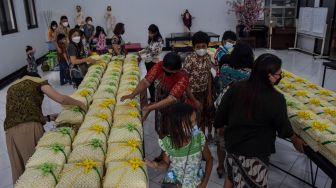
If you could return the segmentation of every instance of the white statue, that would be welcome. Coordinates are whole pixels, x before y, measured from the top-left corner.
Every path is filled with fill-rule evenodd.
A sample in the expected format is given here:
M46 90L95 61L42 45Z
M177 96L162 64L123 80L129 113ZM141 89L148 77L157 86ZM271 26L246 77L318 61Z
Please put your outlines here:
M76 7L76 12L75 21L76 25L82 26L84 23L84 17L82 12L81 7L82 6L78 5Z
M114 34L113 31L116 21L115 18L112 14L112 10L111 6L107 6L107 9L104 17L106 21L106 31L107 37L105 38L110 39L113 37Z

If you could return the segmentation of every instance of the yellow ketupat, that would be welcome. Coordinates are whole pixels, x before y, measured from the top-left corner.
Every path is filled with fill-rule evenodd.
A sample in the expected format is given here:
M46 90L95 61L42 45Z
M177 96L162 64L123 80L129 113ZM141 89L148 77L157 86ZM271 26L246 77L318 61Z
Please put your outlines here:
M109 135L108 143L119 142L125 142L129 140L135 140L141 142L142 142L143 138L143 129L141 126L130 123L125 123L124 125L120 126L113 126L113 128L111 130L110 137Z
M102 140L104 144L106 144L107 138L107 134L108 130L104 127L99 125L93 125L93 126L87 129L80 129L74 140L74 141L72 145L75 149L76 146L87 144L90 143L91 140L94 139Z
M321 138L321 145L319 149L319 152L323 155L331 162L336 166L336 135L326 134L328 135L323 135Z
M126 125L124 124L128 124L130 123L135 125L136 126L142 126L141 119L140 121L140 117L139 115L135 116L127 115L119 115L114 117L113 127L118 127Z
M85 114L84 111L83 113L79 107L65 107L58 116L56 120L55 121L56 125L68 124L75 125L79 125L83 122Z
M324 107L322 108L316 108L315 111L318 116L323 119L327 119L329 120L335 124L336 124L336 108L334 107Z
M36 167L41 165L44 163L52 163L59 166L63 166L67 161L70 151L70 147L68 146L64 146L60 144L55 143L53 145L45 147L38 147L32 156L28 161L26 165L26 168L32 167Z
M77 163L83 161L84 159L88 159L102 163L104 163L105 159L106 151L106 144L104 144L102 140L96 139L91 139L88 144L80 145L76 146L71 153L69 157L68 163Z
M131 159L131 160L120 162L112 162L107 165L107 170L106 175L104 178L104 182L103 187L106 188L124 188L128 187L133 188L147 188L148 186L148 180L147 169L142 159Z
M102 186L102 180L103 168L102 164L91 160L83 160L82 162L78 163L67 164L65 165L63 170L61 173L61 177L58 184L57 184L56 188L98 188Z
M71 146L75 133L71 128L65 127L61 127L63 128L58 128L54 130L44 133L44 134L40 139L37 145L37 149L39 147L51 146L53 144L58 143L65 146Z
M108 152L107 152L105 164L108 165L108 163L118 161L130 160L135 158L141 160L142 160L143 155L142 142L137 141L133 140L129 140L125 142L113 143L109 143L108 146Z
M139 113L139 109L137 107L133 107L126 105L128 106L116 106L115 109L114 113L115 117L118 117L120 115L124 115L132 113Z
M116 89L113 87L109 87L109 86L107 87L100 87L93 97L94 100L101 99L115 99L116 97L115 98Z
M55 188L55 187L57 183L57 178L60 173L62 169L62 167L55 165L51 163L45 163L37 167L27 168L26 167L25 171L20 177L14 186L16 188Z

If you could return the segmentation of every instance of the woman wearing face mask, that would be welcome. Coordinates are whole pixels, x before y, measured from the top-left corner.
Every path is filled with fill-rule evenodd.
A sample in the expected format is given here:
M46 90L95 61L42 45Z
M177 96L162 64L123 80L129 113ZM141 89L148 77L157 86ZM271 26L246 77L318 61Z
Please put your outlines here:
M88 68L88 64L94 63L97 61L93 59L85 57L85 53L83 45L81 41L80 32L80 30L76 29L71 29L69 33L69 41L70 41L69 45L67 49L68 55L70 58L70 62L73 68L74 69L78 70L80 74L78 75L79 74L74 75L72 71L71 72L72 80L74 83L77 88L83 79L86 73Z
M299 152L303 152L303 141L298 137L294 133L288 118L286 102L284 96L273 87L280 82L282 73L281 68L282 61L277 57L271 54L264 54L258 57L252 70L250 78L248 80L235 83L225 94L217 111L214 126L217 128L224 128L225 147L227 152L226 161L226 171L228 175L225 181L224 188L237 187L267 187L267 180L270 154L275 153L275 142L276 136L283 138L290 138L294 146Z
M112 38L112 44L113 56L120 55L125 55L125 44L124 39L123 41L121 34L122 36L125 32L125 28L123 23L117 23L114 29L114 36Z
M61 16L60 20L60 24L59 25L55 31L54 38L53 40L58 52L61 53L61 48L58 47L57 42L57 36L60 34L64 34L68 40L69 28L68 25L69 27L68 18L65 16ZM70 41L67 41L67 42L68 43Z
M207 126L208 128L208 139L213 139L211 134L214 115L214 111L215 111L213 103L212 90L212 78L210 70L211 68L211 59L209 54L207 54L207 50L208 44L210 40L207 34L203 32L199 31L193 35L192 42L193 47L195 51L191 54L186 57L184 65L184 69L189 73L190 85L191 90L196 99L201 102L203 108L199 115L199 119L198 123L204 133Z
M151 111L156 110L155 117L155 124L156 130L160 137L167 135L162 131L162 127L167 126L167 108L178 101L187 102L187 103L199 105L198 101L188 92L189 83L189 79L187 73L181 69L182 65L180 56L173 52L170 52L164 56L163 61L156 64L153 67L147 74L143 80L139 84L132 94L122 97L121 101L128 99L133 99L142 92L147 90L147 89L153 82L156 85L155 102L143 108L143 120L145 120Z
M83 30L86 38L86 42L87 41L90 43L93 37L94 29L93 23L92 21L92 17L87 17L85 20L85 25L84 23Z

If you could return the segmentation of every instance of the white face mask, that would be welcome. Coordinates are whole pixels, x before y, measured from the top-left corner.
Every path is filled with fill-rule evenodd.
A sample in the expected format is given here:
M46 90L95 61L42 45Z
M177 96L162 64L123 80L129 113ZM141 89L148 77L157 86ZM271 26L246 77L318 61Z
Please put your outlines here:
M55 29L58 27L54 26L51 28L55 30Z
M61 24L65 27L69 26L68 25L68 22L64 22Z
M197 51L196 49L196 54L200 56L203 56L207 54L207 49L198 49Z
M88 24L92 25L92 21L88 21Z
M234 44L229 42L225 42L227 43L223 46L227 49L229 49L233 48Z
M74 37L73 36L72 41L77 44L81 41L80 36L76 36L78 37Z

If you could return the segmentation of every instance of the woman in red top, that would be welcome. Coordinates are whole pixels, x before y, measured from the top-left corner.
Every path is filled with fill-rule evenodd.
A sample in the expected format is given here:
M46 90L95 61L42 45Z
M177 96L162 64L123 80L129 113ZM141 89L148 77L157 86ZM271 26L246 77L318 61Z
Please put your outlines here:
M154 83L156 89L155 98L156 103L151 103L150 105L143 108L143 120L145 120L151 111L156 110L155 117L155 126L156 130L160 137L165 136L165 128L167 124L166 114L169 106L179 101L188 103L196 107L200 104L191 93L189 89L189 78L187 74L182 68L182 64L180 56L172 52L165 55L163 62L158 63L152 67L145 77L139 84L133 93L129 95L121 97L121 101L128 99L132 99L139 94L144 91L153 83Z

